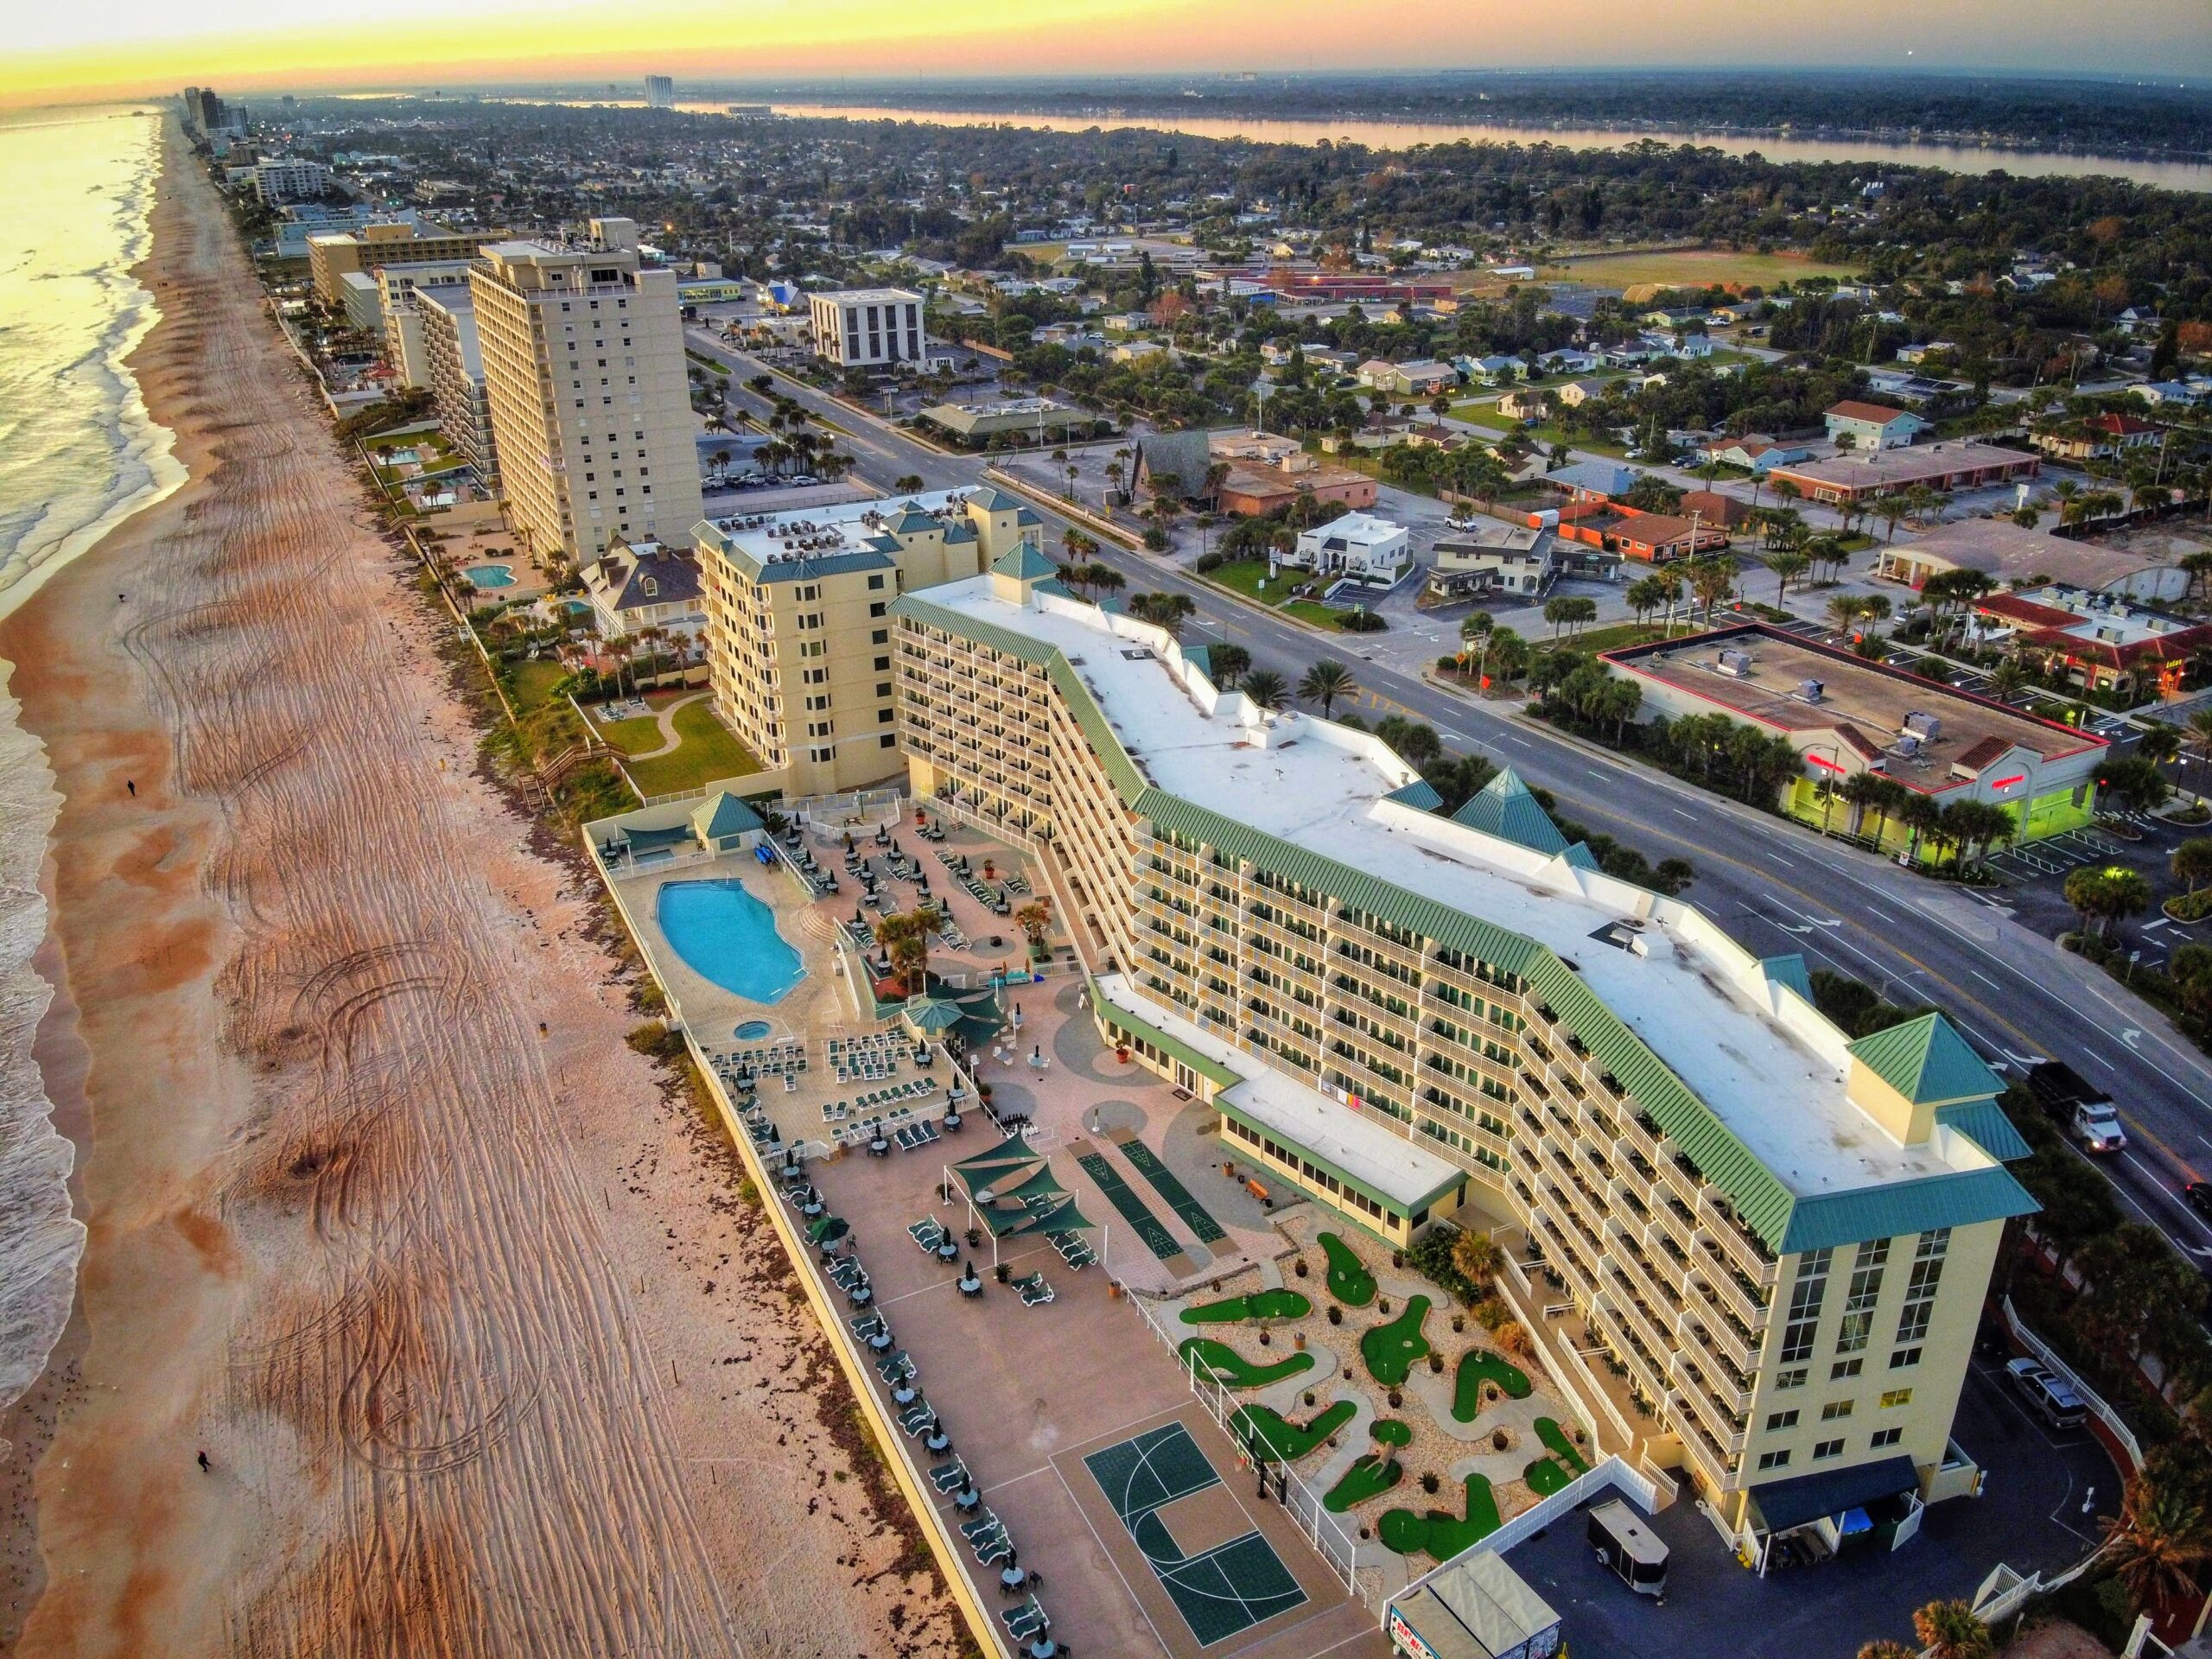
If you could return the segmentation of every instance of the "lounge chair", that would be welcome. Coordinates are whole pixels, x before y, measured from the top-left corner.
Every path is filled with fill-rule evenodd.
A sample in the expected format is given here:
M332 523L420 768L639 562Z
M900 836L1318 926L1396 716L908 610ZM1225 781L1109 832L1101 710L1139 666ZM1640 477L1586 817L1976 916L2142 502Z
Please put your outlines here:
M994 1533L1001 1533L1004 1530L999 1519L993 1511L986 1509L974 1520L959 1524L961 1532L972 1544Z
M1017 1642L1026 1641L1043 1632L1050 1625L1049 1618L1033 1595L1021 1606L1002 1611L1001 1615L1010 1637Z
M918 1398L902 1411L899 1421L902 1431L911 1436L918 1436L927 1433L936 1426L938 1416L925 1399Z
M928 1472L928 1478L939 1492L949 1494L964 1490L970 1478L963 1460L957 1458L931 1468Z
M1016 1284L1021 1300L1025 1306L1033 1306L1052 1303L1055 1296L1054 1289L1044 1278L1041 1273L1034 1273Z

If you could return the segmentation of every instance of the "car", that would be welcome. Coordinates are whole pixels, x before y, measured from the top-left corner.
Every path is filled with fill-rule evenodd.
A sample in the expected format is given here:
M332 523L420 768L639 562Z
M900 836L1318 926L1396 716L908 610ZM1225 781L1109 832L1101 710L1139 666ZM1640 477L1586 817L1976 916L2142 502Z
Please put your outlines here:
M2063 1429L2080 1427L2087 1414L2086 1404L2071 1383L2035 1359L2023 1357L2008 1362L2005 1371L2031 1408L2050 1427Z
M2183 1197L2190 1207L2202 1215L2212 1218L2212 1182L2193 1181L2186 1184L2183 1189Z

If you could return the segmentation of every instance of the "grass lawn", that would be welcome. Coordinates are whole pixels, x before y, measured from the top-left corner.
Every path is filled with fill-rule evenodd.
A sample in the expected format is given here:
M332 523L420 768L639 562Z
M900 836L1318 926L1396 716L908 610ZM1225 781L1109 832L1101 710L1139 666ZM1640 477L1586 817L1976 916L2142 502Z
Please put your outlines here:
M1374 1276L1338 1235L1325 1231L1318 1236L1327 1261L1327 1280L1330 1294L1344 1306L1356 1307L1365 1306L1374 1300L1377 1287Z
M1259 1292L1185 1308L1179 1316L1185 1324L1240 1323L1253 1319L1300 1319L1312 1312L1309 1300L1295 1291L1286 1289L1265 1289Z
M1472 1422L1479 1413L1482 1383L1493 1382L1510 1399L1527 1398L1533 1391L1529 1379L1520 1369L1497 1355L1481 1351L1471 1351L1463 1357L1456 1370L1452 1415L1458 1422Z
M1380 1445L1400 1446L1409 1445L1412 1438L1412 1430L1409 1424L1394 1418L1377 1418L1370 1424L1370 1437Z
M1255 1434L1274 1461L1294 1461L1315 1449L1355 1416L1357 1406L1351 1401L1338 1401L1319 1413L1303 1426L1294 1424L1264 1404L1242 1407L1236 1414L1249 1439Z
M1385 1547L1406 1556L1425 1552L1439 1561L1451 1559L1499 1528L1501 1519L1489 1480L1478 1472L1465 1476L1465 1516L1434 1509L1420 1516L1408 1510L1390 1510L1381 1517L1376 1530Z
M1427 1297L1417 1294L1410 1299L1398 1318L1365 1332L1360 1339L1363 1359L1372 1377L1387 1388L1402 1387L1414 1363L1427 1353L1430 1347L1421 1329L1431 1303Z
M594 721L594 729L604 741L627 756L632 756L658 748L664 741L657 721L652 715L608 722Z
M1323 1499L1324 1507L1332 1513L1341 1513L1394 1487L1403 1477L1402 1466L1394 1459L1370 1452L1356 1459L1343 1477Z
M1450 417L1500 432L1516 431L1521 429L1522 422L1517 418L1505 416L1493 402L1456 404L1450 410Z
M510 693L518 714L527 714L551 701L554 687L569 677L569 671L551 659L530 659L513 664L511 673Z
M1592 653L1658 640L1666 635L1662 625L1630 622L1585 629L1574 635L1562 633L1557 644L1574 650ZM1676 638L1698 631L1677 620L1675 630ZM1548 636L1538 636L1536 643L1546 645L1553 644Z
M1719 283L1773 287L1780 283L1823 276L1844 280L1856 275L1854 267L1817 263L1807 255L1792 252L1764 254L1714 250L1692 250L1666 252L1602 254L1545 266L1539 270L1539 280L1565 280L1597 286L1625 288L1647 283L1663 287L1700 288Z
M1300 599L1292 601L1279 607L1283 613L1321 627L1337 631L1338 618L1350 613L1311 601Z
M1263 1387L1312 1368L1316 1362L1311 1352L1294 1352L1274 1364L1261 1365L1247 1360L1224 1344L1210 1338L1194 1338L1185 1340L1178 1351L1192 1370L1230 1387L1243 1389Z
M672 722L681 743L668 754L637 763L629 770L638 789L648 797L698 786L709 782L760 772L762 764L721 723L704 697L678 710Z
M1232 560L1204 575L1205 579L1261 604L1277 606L1296 583L1297 579L1286 573L1278 575L1272 582L1268 581L1268 562L1264 559Z

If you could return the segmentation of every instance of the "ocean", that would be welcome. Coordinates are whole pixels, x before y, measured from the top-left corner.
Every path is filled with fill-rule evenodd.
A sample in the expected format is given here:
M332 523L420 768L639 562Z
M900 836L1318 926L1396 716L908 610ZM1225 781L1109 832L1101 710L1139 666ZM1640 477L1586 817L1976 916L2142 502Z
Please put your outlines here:
M124 360L157 318L153 299L130 273L146 250L159 161L159 113L142 107L0 113L0 616L17 607L55 570L91 547L124 518L176 487L184 478L167 431L152 422ZM0 1409L16 1400L40 1373L68 1317L84 1236L66 1189L74 1150L55 1130L30 1045L52 992L30 965L48 924L38 875L60 803L41 744L18 725L19 705L5 688L15 666L0 658Z

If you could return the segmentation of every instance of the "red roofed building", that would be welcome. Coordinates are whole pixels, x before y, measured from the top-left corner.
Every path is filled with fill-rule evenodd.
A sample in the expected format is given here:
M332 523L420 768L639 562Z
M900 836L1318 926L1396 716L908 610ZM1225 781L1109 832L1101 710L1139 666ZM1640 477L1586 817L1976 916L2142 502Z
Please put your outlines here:
M2191 657L2212 650L2212 623L2197 622L2142 607L2113 595L2056 585L1989 594L1975 603L1980 633L2010 633L2018 652L2088 689L2173 696L2177 692L2183 667Z
M2075 422L2063 423L2035 431L2031 441L2039 450L2055 459L2077 462L2098 459L2112 459L2134 449L2156 446L2163 440L2163 429L2149 422L2123 412L2105 411Z

